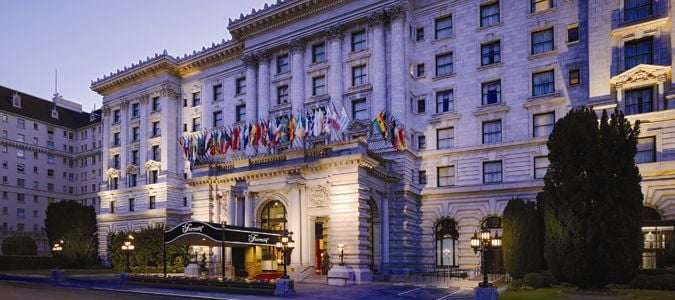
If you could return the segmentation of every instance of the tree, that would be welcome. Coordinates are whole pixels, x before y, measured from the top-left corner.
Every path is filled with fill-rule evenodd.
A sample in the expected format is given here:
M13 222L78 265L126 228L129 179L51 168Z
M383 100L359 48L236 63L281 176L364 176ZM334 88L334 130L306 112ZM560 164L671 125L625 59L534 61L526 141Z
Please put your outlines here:
M94 208L90 206L86 206L74 201L62 201L49 204L46 212L45 229L49 243L52 245L59 240L63 240L62 249L58 256L64 261L62 263L67 266L80 267L99 263L97 256L97 250L98 242L96 234L97 230L96 215Z
M30 255L32 256L37 255L37 248L36 244L34 240L28 236L22 235L17 235L6 238L2 243L2 251L3 255Z
M623 283L633 278L638 270L641 252L640 214L642 203L642 195L640 189L640 176L634 162L639 125L631 126L622 113L616 112L609 119L604 111L599 125L596 113L592 109L583 107L572 110L556 124L548 141L550 166L544 180L545 186L538 198L543 199L545 231L545 257L548 265L558 281L568 281L582 288L601 288L610 282Z
M110 249L112 264L114 270L121 271L126 268L126 254L120 248L127 239L130 234L134 237L133 242L135 248L130 255L131 266L140 266L143 272L150 272L155 269L159 270L163 270L164 242L164 230L162 226L146 227L138 232L121 232L113 233L110 238ZM189 247L177 245L167 245L166 249L167 257L167 267L177 266L184 267L189 258Z
M528 273L537 271L541 269L541 252L542 242L540 239L540 227L538 223L538 217L534 202L525 202L520 199L516 198L509 201L504 211L502 220L503 232L503 249L504 265L508 274L514 278L519 279Z

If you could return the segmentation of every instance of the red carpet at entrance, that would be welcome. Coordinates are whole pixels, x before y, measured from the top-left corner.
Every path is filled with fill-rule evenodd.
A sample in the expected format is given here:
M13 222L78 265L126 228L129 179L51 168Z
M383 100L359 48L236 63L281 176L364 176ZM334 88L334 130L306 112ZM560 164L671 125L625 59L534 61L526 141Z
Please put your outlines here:
M255 280L273 280L277 279L283 275L283 273L281 272L265 272L260 274L259 274L254 277Z

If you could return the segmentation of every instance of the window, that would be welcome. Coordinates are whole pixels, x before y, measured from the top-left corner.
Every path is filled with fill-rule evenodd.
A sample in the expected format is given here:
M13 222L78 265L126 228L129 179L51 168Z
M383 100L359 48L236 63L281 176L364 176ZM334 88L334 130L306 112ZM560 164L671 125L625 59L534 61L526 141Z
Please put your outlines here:
M246 77L236 78L236 93L237 95L242 94L245 92L246 88Z
M423 135L419 135L417 139L418 150L422 150L426 149L426 137Z
M8 122L8 116L5 114L3 114L2 117L2 122L6 122L4 123Z
M24 173L25 169L25 165L23 164L17 164L17 168L16 166L17 172Z
M425 76L425 66L422 62L422 64L417 64L416 71L416 75L417 77L421 77Z
M120 132L117 132L113 133L113 146L119 146L120 144Z
M367 77L366 66L364 65L360 65L362 66L358 66L352 67L352 86L357 86L367 84Z
M137 185L137 174L128 174L127 181L128 179L128 187L136 187Z
M537 156L539 157L534 157L534 178L537 179L542 179L546 175L549 165L549 161L547 157L548 156Z
M553 28L543 30L534 32L531 35L531 44L532 42L531 54L534 55L554 50L553 33Z
M17 202L20 203L25 203L25 194L21 193L17 193Z
M132 103L132 117L134 117L135 118L140 116L140 107L139 103Z
M158 121L156 121L152 123L152 131L153 137L156 137L161 135L160 122Z
M115 178L111 178L111 181L110 190L114 190L118 188L118 177L113 177Z
M416 41L423 41L425 37L424 32L424 27L418 27L416 30Z
M497 183L502 182L502 161L493 161L489 162L483 162L483 183Z
M246 108L245 104L239 104L241 105L237 105L235 109L235 121L238 122L245 120L246 112Z
M121 121L121 117L120 110L114 110L113 113L113 123L119 123Z
M498 81L488 82L482 84L482 104L485 105L500 103L501 101L501 82L499 79Z
M25 187L25 179L19 178L17 178L17 186L20 187Z
M187 197L183 197L183 206L186 207L188 206L188 202Z
M192 95L192 106L197 106L201 105L201 93L199 92L193 92Z
M419 170L417 175L418 179L418 184L427 184L427 180L426 171L424 170Z
M459 262L459 247L458 239L459 235L456 223L452 219L444 218L437 223L435 228L436 256L436 263L437 267L442 268L453 266L458 266Z
M500 45L500 41L496 41L488 44L481 45L481 65L483 66L501 62Z
M551 6L550 0L530 0L531 2L531 8L530 12L533 13L546 10L550 8Z
M453 32L452 16L446 16L446 17L435 19L435 39L439 39L451 36Z
M453 90L449 90L445 91L437 92L436 99L437 104L436 108L437 113L453 111L454 109L454 99Z
M223 100L223 88L222 84L217 84L212 87L213 91L213 101Z
M200 117L196 117L192 119L192 125L193 123L192 130L194 132L196 132L201 130L201 119Z
M533 88L532 93L533 96L537 96L546 95L554 93L554 70L544 71L545 72L534 73L532 77L532 84Z
M312 83L313 81L313 96L323 95L326 94L326 87L325 76L320 76L318 77L314 77Z
M152 184L154 184L158 182L158 170L152 170L150 173L149 183Z
M369 118L367 110L367 104L366 99L360 99L352 101L352 119L357 120L366 120Z
M285 85L277 87L277 104L283 104L288 103L289 96L289 92L288 85Z
M16 156L20 158L24 158L25 157L25 153L23 149L18 149L17 152Z
M24 218L25 216L25 212L24 208L17 208L17 218Z
M17 134L16 139L19 142L25 142L25 135L23 134Z
M547 112L549 113L538 114L533 116L533 137L545 137L549 136L553 129L555 122L555 117L554 112Z
M132 150L131 153L131 164L134 165L138 165L140 160L139 155L139 150Z
M322 62L326 60L325 45L325 43L321 42L323 43L314 44L312 47L312 62L315 63Z
M625 114L628 115L643 113L647 113L652 111L653 93L653 87L650 86L645 88L630 90L625 92Z
M115 154L114 156L113 154L113 166L115 169L119 169L120 167L120 156L119 154Z
M158 145L153 145L152 148L152 160L157 161L161 161L161 155L160 146Z
M156 207L156 196L149 196L149 209L155 209Z
M639 64L653 64L652 56L653 58L653 39L650 37L646 38L628 42L625 43L625 71Z
M436 58L436 76L440 77L441 76L445 76L450 74L453 73L453 54L451 53L446 54L437 55Z
M24 231L25 229L25 224L21 223L17 223L17 231Z
M115 213L115 202L116 202L115 200L111 200L110 203L110 213Z
M637 148L637 152L635 158L635 163L648 163L656 161L656 153L655 136L648 137L638 138Z
M50 191L54 191L54 184L52 183L48 183L47 186L47 190Z
M135 141L139 141L140 135L140 131L139 127L133 127L132 130L132 141L137 142Z
M365 29L360 31L352 32L351 37L351 51L353 52L362 50L366 49L366 33Z
M572 25L574 26L569 26L567 32L567 42L570 43L579 41L579 30L578 25Z
M152 100L152 111L156 111L160 110L160 98L158 97L153 97Z
M496 2L480 6L480 26L483 27L499 23L500 21L500 15L499 2Z
M223 112L221 111L216 111L218 112L213 112L213 127L221 127L224 125L223 116Z
M502 141L502 131L501 120L496 120L492 121L483 122L482 126L483 132L483 144L488 144L497 143Z
M569 70L569 84L570 86L579 85L580 81L580 74L578 69L572 69L574 70Z
M3 215L8 215L8 207L3 207Z
M288 54L283 54L285 55L281 55L277 56L277 73L281 73L288 72L289 70L289 59Z
M54 175L54 170L52 169L48 169L47 172L48 177L53 177Z
M183 107L188 107L188 100L187 98L183 98Z
M17 127L23 129L25 128L25 120L23 119L17 119Z
M641 19L652 15L652 0L624 0L624 21L629 22Z
M448 127L450 128L445 128L437 129L437 149L446 149L453 148L454 146L454 128L452 127Z
M454 185L454 166L445 166L443 167L438 167L437 170L438 175L437 184L438 187L445 187Z
M183 123L183 132L187 132L188 130L188 125L187 123Z
M419 98L421 99L417 99L417 113L424 113L426 110L426 99L424 98Z

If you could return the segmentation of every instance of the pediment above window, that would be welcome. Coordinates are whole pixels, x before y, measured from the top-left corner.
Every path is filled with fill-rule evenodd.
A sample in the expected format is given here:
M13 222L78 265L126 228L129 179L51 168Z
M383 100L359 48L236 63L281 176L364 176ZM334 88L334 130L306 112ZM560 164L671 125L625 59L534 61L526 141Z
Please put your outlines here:
M119 170L118 170L114 168L109 168L106 172L107 177L110 178L115 178L119 177Z
M128 174L138 174L139 170L139 168L137 166L133 165L129 165L128 167L127 165L126 172Z
M152 160L150 160L146 162L145 166L146 170L152 171L153 170L160 170L161 164L162 163Z
M664 66L640 64L615 76L610 79L610 83L616 87L616 89L625 89L638 86L642 86L652 84L662 83L669 79L671 75L671 66Z

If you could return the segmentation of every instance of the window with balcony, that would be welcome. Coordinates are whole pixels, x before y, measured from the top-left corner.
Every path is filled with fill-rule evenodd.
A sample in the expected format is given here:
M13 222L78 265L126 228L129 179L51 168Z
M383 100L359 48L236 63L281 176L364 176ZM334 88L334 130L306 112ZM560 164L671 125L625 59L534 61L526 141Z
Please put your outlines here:
M440 187L444 187L453 186L455 183L455 170L454 166L445 166L441 167L437 167L437 172L438 176L437 181L437 186Z

